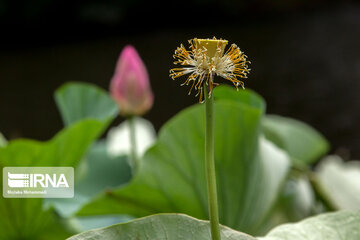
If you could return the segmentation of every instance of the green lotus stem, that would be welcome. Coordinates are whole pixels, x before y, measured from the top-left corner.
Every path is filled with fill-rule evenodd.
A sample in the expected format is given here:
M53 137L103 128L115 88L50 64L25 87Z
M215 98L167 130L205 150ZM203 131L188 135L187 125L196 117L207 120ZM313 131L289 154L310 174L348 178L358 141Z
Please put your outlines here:
M139 160L137 154L137 146L136 135L135 122L135 118L134 116L130 116L128 119L129 129L130 147L130 164L134 173L137 169L139 164Z
M213 95L209 96L208 90L206 85L204 82L205 104L205 120L206 124L205 139L205 163L207 183L208 197L209 216L211 231L212 240L221 240L220 231L218 211L217 191L216 180L215 166L214 155L214 100Z

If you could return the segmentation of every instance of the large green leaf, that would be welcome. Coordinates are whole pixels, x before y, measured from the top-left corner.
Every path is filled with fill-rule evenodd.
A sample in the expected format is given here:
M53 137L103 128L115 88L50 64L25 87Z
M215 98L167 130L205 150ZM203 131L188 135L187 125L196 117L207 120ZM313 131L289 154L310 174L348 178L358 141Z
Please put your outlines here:
M80 194L85 195L92 197L97 194L105 188L112 188L120 185L129 181L131 177L131 169L127 162L127 158L123 156L117 157L113 157L107 154L106 141L100 141L92 147L87 155L87 165L85 168L83 176L77 183L77 189Z
M69 199L65 198L57 199L46 199L46 203L53 205L60 215L67 217L72 216L74 212L78 211L81 206L90 201L92 198L106 189L110 189L121 185L128 182L131 177L131 169L125 156L110 156L107 151L105 141L101 141L94 144L87 153L85 158L80 168L77 168L76 189L75 188L74 198Z
M104 239L109 240L133 240L154 239L158 240L162 239L171 240L207 240L211 239L209 221L203 221L181 214L161 214L138 219L131 222L122 224L115 225L105 228L93 230L76 235L67 240L100 240ZM233 230L222 225L221 230L221 240L256 240L253 237Z
M69 125L77 121L88 118L96 119L102 121L112 118L118 113L118 106L114 102L109 96L107 92L96 86L88 83L70 83L65 84L55 91L55 99L65 125Z
M233 87L222 85L223 86L216 87L216 89L214 92L214 96L216 101L221 100L227 100L237 102L237 103L251 106L260 110L265 113L266 104L262 97L253 91L248 89L244 90L235 91Z
M210 229L208 221L201 221L182 214L160 214L139 219L126 223L114 225L106 228L97 229L81 233L70 238L67 240L85 240L89 239L124 240L160 239L175 240L206 240L211 239L210 233ZM341 239L348 240L356 240L360 239L360 212L353 212L341 211L343 212L328 213L309 218L297 223L280 225L268 233L265 237L255 238L223 226L221 228L221 240L228 240L305 240L337 240Z
M73 230L78 233L90 230L92 229L101 228L116 224L128 222L134 219L135 218L127 215L118 215L112 214L110 215L102 215L90 216L78 217L78 216L67 219L68 225L70 225Z
M47 199L46 203L54 206L60 215L67 217L72 215L76 211L85 203L97 194L107 188L118 186L128 181L130 177L131 170L127 163L125 156L117 157L113 157L109 156L106 147L105 141L94 144L90 149L81 165L76 170L76 186L74 199ZM104 90L94 85L86 83L70 83L63 84L55 93L55 99L61 115L66 126L85 119L95 119L102 123L105 128L116 116L118 112L118 107Z
M360 210L360 161L354 161L344 162L339 156L333 155L325 157L316 168L314 175L314 179L315 185L318 191L332 208L346 210Z
M75 83L68 83L56 91L55 98L65 124L68 127L62 131L51 140L45 143L29 140L20 140L12 141L5 147L0 149L0 166L77 166L88 148L95 138L99 136L109 123L117 114L118 108L105 91L91 84ZM53 212L48 206L58 202L55 200L46 199L45 211L42 199L8 199L2 198L0 201L0 207L4 215L0 220L0 239L64 239L68 233L62 228ZM93 159L99 159L99 151L94 153L98 149L93 149L88 157L89 161L86 170L93 173L94 167L101 171L104 168L95 165L101 161ZM72 203L79 204L79 200L84 200L83 195L76 193L75 199L59 200L60 205L55 204L58 210L62 208L71 211ZM96 185L92 190L93 196L99 189L100 184L102 190L104 186L116 186L112 183L107 183L113 178L108 178L103 181L91 182ZM116 171L118 164L126 164L125 160L109 164L111 170ZM129 177L127 172L123 177ZM101 152L101 153L105 152L105 146ZM122 170L127 168L121 166ZM101 177L97 175L99 179L104 179ZM84 191L89 195L89 191Z
M267 234L266 237L259 238L259 240L329 240L356 240L360 239L360 212L341 211L339 212L329 213L323 214L313 217L306 219L298 223L292 224L286 224L278 226Z
M10 141L6 147L0 148L0 167L13 166L76 166L83 156L91 143L101 132L103 128L103 123L93 120L84 120L64 129L51 140L47 142L40 142L22 139L18 140ZM0 198L0 207L2 215L0 219L0 239L50 239L50 234L52 239L63 239L66 233L56 219L54 214L51 209L43 210L42 199L18 199ZM2 185L2 170L0 174L1 183Z
M262 122L263 131L267 139L271 141L284 150L291 156L295 164L310 164L322 157L329 149L329 143L320 133L310 126L304 123L294 119L273 115L266 115ZM265 104L259 95L250 90L242 90L238 92L227 86L219 86L214 93L215 99L220 100L228 100L240 103L246 103L254 107L265 110Z
M80 211L78 215L128 214L138 217L164 212L181 212L202 219L208 219L207 208L207 199L204 164L204 105L197 105L183 111L172 119L161 129L158 140L154 146L145 155L138 173L128 186L106 193ZM259 137L260 124L263 109L245 101L238 102L226 100L215 102L215 155L220 211L220 222L231 227L254 233L275 200L288 168L288 157L284 152L268 141Z
M282 190L274 207L268 215L261 228L258 235L262 235L266 233L271 229L278 225L290 222L295 222L320 212L323 210L316 202L314 192L309 180L305 175L295 174L291 174L288 178Z
M304 123L297 120L279 116L273 115L267 115L263 120L262 124L263 128L266 138L275 143L279 147L285 150L292 158L295 164L309 164L313 163L321 157L327 152L329 148L329 144L327 140L317 131L308 125Z
M61 131L52 139L46 142L41 142L33 140L23 139L10 141L6 147L0 148L0 165L5 166L76 166L79 162L93 140L100 134L104 124L95 120L84 120L66 128Z

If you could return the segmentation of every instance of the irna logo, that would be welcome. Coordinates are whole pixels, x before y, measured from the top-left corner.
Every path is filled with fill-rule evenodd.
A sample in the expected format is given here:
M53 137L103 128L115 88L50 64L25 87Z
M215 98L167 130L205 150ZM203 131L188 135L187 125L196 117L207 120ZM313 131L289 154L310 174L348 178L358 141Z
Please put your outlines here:
M72 198L74 194L74 169L71 167L5 167L3 170L3 196L6 198Z
M69 185L64 174L60 174L58 178L56 173L51 176L48 174L16 174L8 172L8 186L12 188L26 188L24 187L36 188L39 186L46 188L50 186L55 188L64 187L69 187Z

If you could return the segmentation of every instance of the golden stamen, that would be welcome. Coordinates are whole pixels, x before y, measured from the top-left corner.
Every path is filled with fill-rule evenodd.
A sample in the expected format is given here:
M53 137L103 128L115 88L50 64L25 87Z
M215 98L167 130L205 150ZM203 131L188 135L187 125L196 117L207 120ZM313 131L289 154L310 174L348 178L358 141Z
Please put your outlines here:
M176 50L173 56L175 60L174 63L185 67L170 69L170 77L173 79L180 77L184 75L191 74L182 85L189 85L192 80L193 82L189 91L190 95L193 89L197 90L196 96L200 96L198 101L202 102L203 92L203 86L204 80L208 87L209 95L210 97L214 86L219 85L214 82L214 77L215 75L223 77L223 78L232 82L237 89L239 85L244 89L244 83L237 78L246 78L250 70L247 65L249 62L246 55L234 44L231 45L225 53L225 48L228 42L225 40L219 40L214 37L213 39L199 39L195 38L188 41L190 46L188 51L182 44Z

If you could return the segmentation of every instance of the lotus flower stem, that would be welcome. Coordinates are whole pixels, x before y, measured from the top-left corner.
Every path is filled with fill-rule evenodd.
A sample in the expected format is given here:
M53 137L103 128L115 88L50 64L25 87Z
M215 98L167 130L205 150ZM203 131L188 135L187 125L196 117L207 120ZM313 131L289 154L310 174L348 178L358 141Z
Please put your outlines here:
M129 116L131 117L128 117L129 130L130 148L130 164L133 170L133 172L136 172L138 168L139 164L139 160L137 154L137 145L136 136L135 121L135 117L133 116Z
M187 75L189 75L182 85L190 85L189 96L194 88L197 92L196 96L199 96L199 102L205 102L205 110L206 127L205 136L205 162L208 196L209 216L211 228L211 232L212 240L221 240L220 233L217 196L215 167L214 156L214 101L212 93L213 88L218 85L214 80L215 75L223 78L232 82L238 90L239 85L244 89L244 83L239 79L246 78L249 72L248 63L247 57L236 44L232 44L225 52L225 48L228 42L227 40L217 39L215 37L212 39L198 39L196 38L189 40L190 47L188 51L182 44L175 51L173 56L175 60L174 64L179 66L170 70L170 78L175 79Z
M218 211L217 191L216 182L215 164L214 157L214 99L212 94L209 96L208 88L204 82L205 102L205 119L206 123L205 136L205 163L207 183L208 196L209 216L210 221L211 231L212 240L221 240L220 231Z

